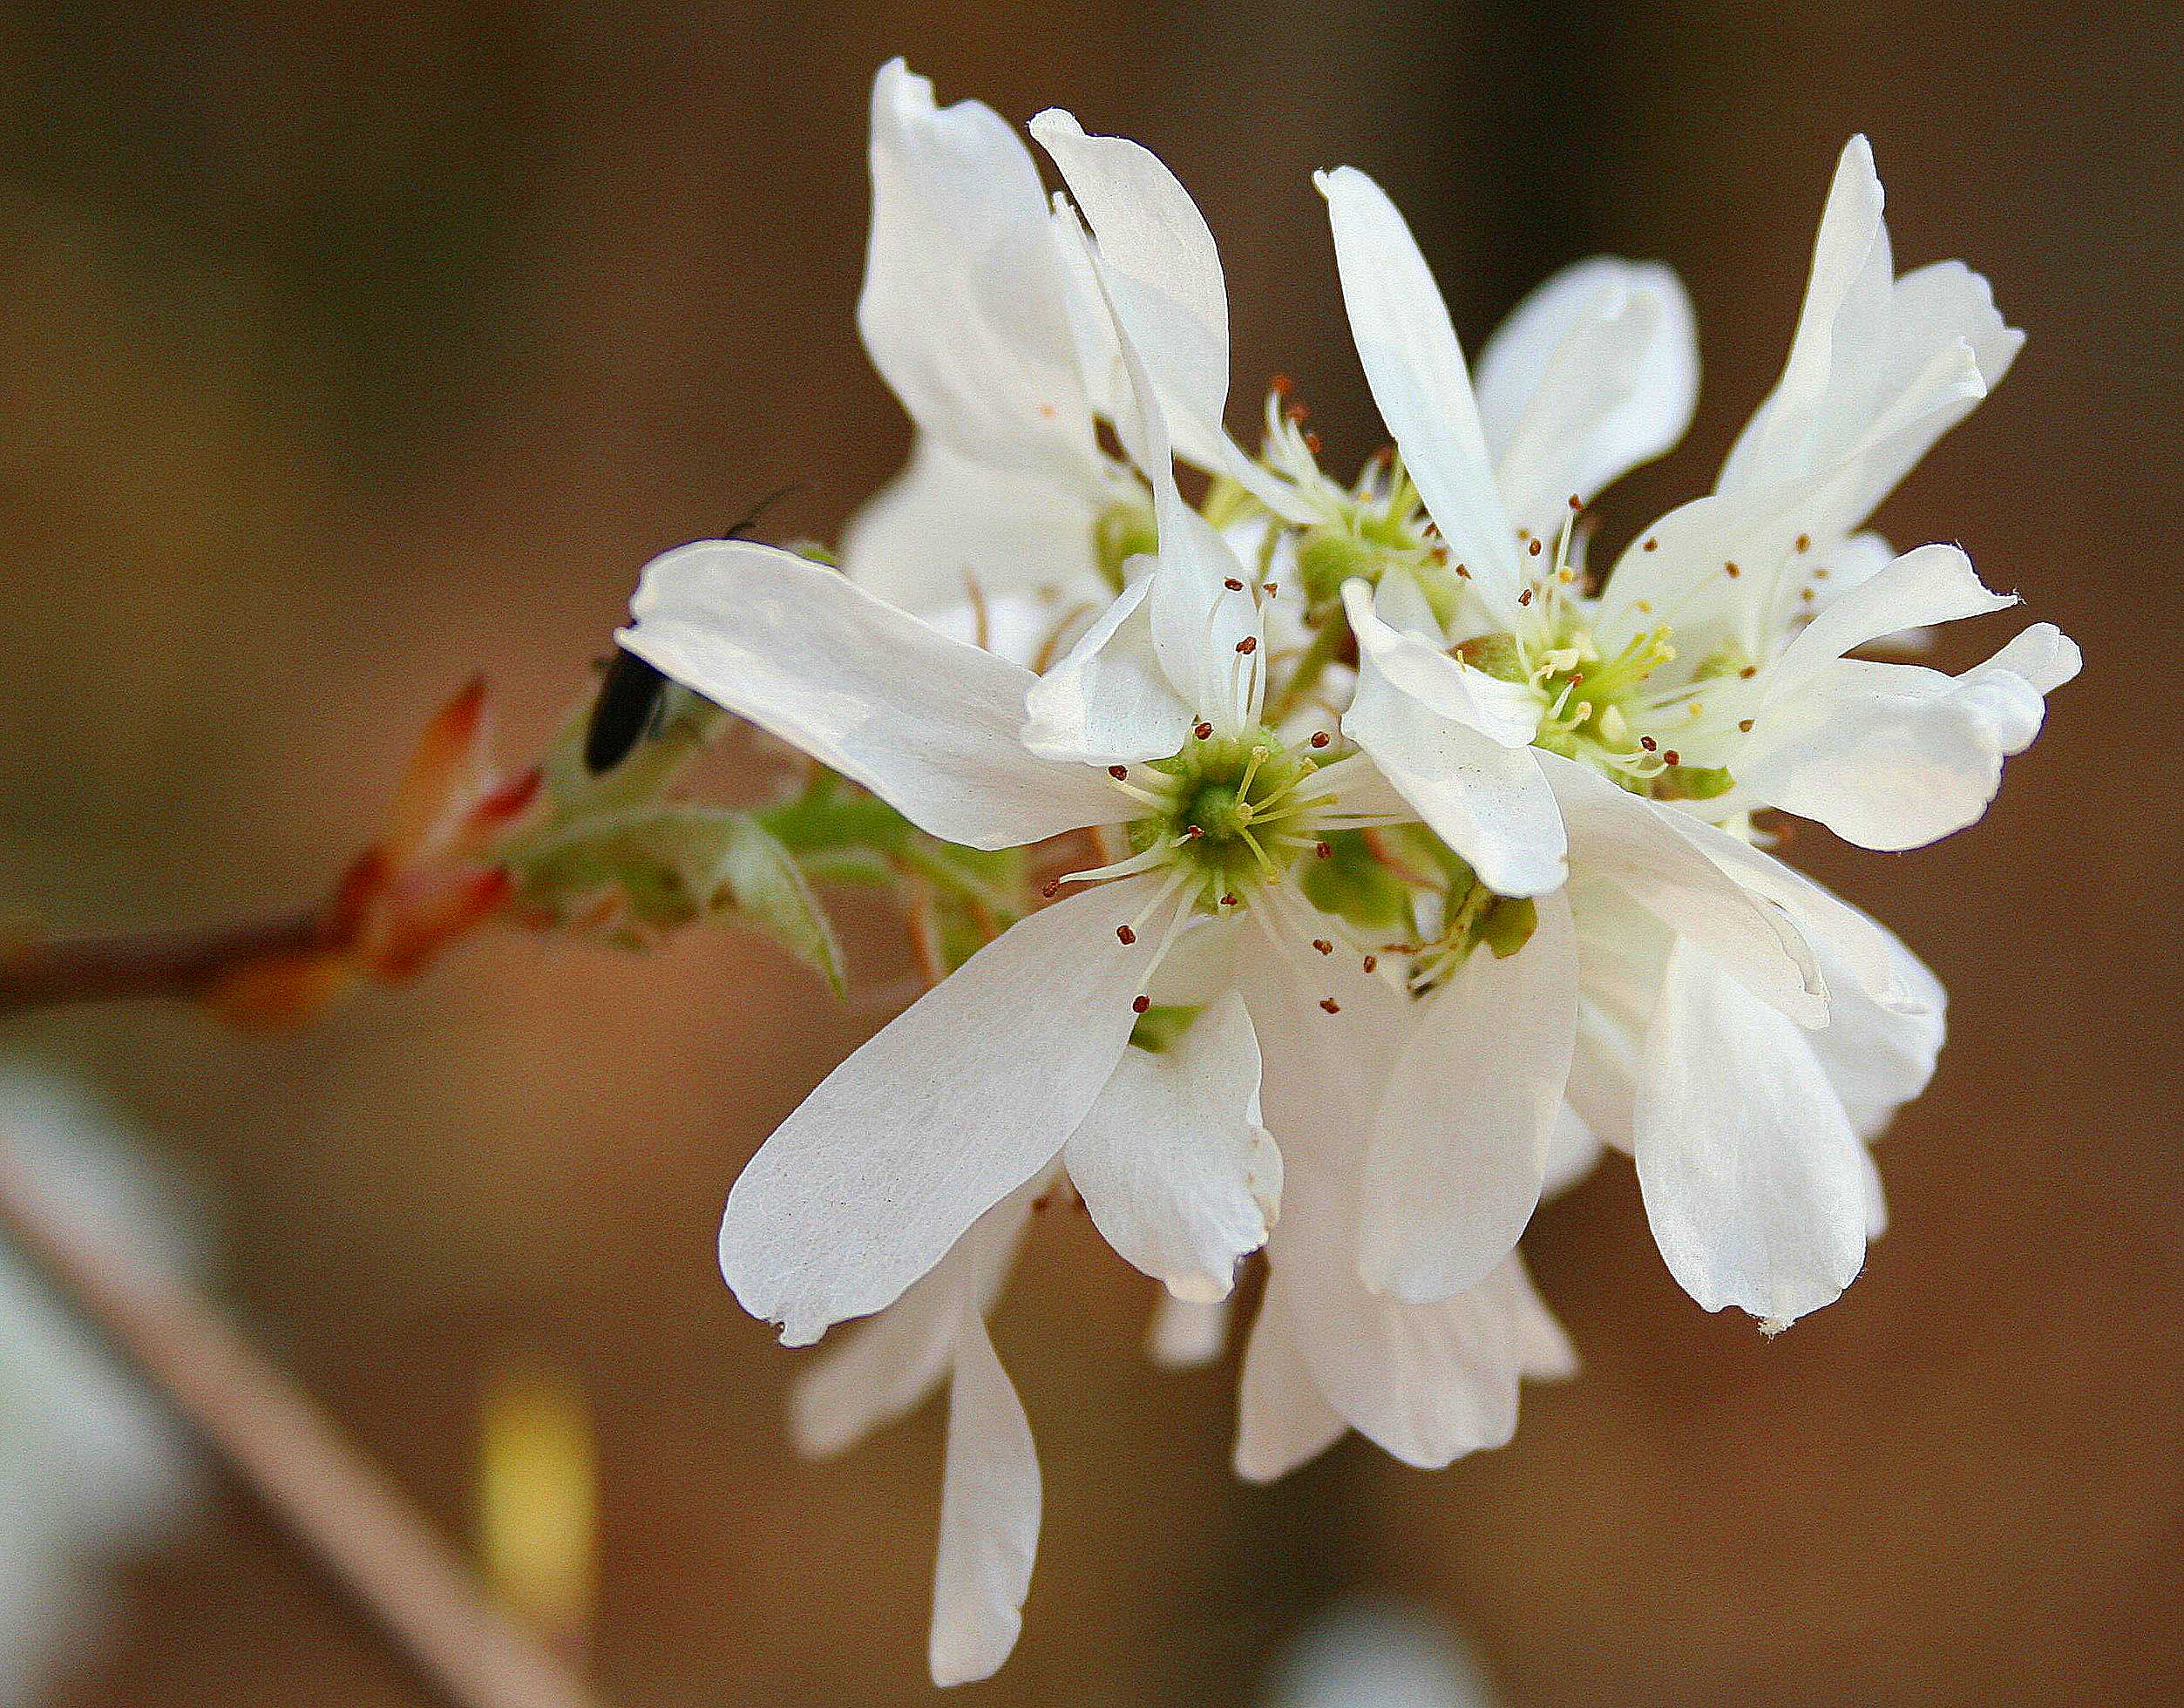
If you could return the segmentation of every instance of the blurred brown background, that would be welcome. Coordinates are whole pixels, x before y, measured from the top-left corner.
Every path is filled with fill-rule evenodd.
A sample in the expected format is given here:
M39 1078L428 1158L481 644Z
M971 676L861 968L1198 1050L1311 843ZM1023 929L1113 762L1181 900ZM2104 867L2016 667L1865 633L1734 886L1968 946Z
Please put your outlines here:
M1702 485L1780 362L1833 156L1854 129L1874 137L1902 261L1970 258L2033 339L2011 378L1882 514L1900 545L1950 537L2084 644L2088 666L1982 826L1911 858L1856 855L1808 832L1794 854L1904 931L1953 991L1952 1038L1936 1084L1882 1149L1896 1224L1847 1298L1774 1344L1685 1299L1654 1257L1626 1162L1544 1212L1528 1246L1589 1367L1574 1386L1535 1393L1516 1446L1424 1477L1353 1443L1271 1491L1226 1473L1233 1370L1163 1376L1136 1357L1151 1288L1075 1228L1048 1228L997 1325L1040 1436L1049 1512L1021 1650L972 1703L1202 1704L1249 1701L1278 1635L1331 1595L1363 1586L1418 1596L1472 1630L1514 1699L1526 1704L2164 1702L2184 1691L2176 894L2171 838L2179 640L2180 36L2173 6L1605 6L827 4L769 7L15 5L0 50L0 900L75 930L223 917L314 894L362 837L420 719L475 667L492 673L515 749L544 738L654 551L719 529L762 491L805 478L777 526L827 534L899 458L907 430L855 342L868 78L890 53L1018 120L1051 102L1156 146L1197 193L1224 248L1237 326L1238 419L1273 368L1296 374L1339 462L1380 439L1344 336L1312 166L1352 161L1377 173L1416 222L1469 341L1555 264L1602 248L1673 262L1699 306L1707 391L1687 446L1617 496L1611 527ZM109 1087L222 1206L225 1297L265 1344L451 1528L465 1524L481 1377L512 1348L570 1370L597 1405L606 1470L600 1678L623 1705L919 1702L940 1433L932 1410L835 1466L798 1464L781 1427L792 1360L718 1284L711 1237L726 1183L766 1130L873 1024L763 948L713 935L648 962L498 939L293 1040L242 1041L174 1010L48 1016L9 1037ZM409 1704L424 1698L241 1495L220 1494L210 1522L134 1575L128 1622L71 1685L71 1704ZM895 970L898 946L875 931L851 944L868 975Z

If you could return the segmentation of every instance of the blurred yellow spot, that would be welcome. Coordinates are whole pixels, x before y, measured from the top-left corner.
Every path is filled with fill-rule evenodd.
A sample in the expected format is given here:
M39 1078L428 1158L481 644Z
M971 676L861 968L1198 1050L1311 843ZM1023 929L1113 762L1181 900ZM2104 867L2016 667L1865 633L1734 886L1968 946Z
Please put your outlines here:
M478 1546L486 1580L508 1610L561 1647L581 1648L593 1616L597 1583L597 1458L591 1416L580 1392L567 1377L533 1364L511 1361L489 1376L481 1402L478 1501Z

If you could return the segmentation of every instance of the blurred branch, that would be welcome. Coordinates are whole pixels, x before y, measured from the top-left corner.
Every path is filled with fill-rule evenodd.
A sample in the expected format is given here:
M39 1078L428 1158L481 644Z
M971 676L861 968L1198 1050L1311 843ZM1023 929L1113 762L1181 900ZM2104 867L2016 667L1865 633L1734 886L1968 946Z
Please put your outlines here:
M239 970L283 955L307 952L319 942L321 909L314 907L241 924L51 942L34 941L0 948L0 1014L66 1004L159 997L199 1000Z
M488 1600L463 1563L435 1534L424 1515L390 1487L315 1406L190 1290L106 1244L46 1201L0 1137L0 1226L85 1317L105 1332L278 1519L318 1558L447 1702L459 1708L596 1708L597 1699L576 1675ZM81 994L147 993L141 981L125 990L92 991L87 974ZM189 958L170 949L166 964L188 967Z

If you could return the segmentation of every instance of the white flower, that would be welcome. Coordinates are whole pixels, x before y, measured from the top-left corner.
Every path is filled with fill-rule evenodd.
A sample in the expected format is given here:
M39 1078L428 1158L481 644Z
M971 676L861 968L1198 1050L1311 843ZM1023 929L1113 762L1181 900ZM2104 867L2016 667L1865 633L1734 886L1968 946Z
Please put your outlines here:
M1679 301L1658 279L1523 310L1488 363L1475 398L1442 301L1401 218L1372 181L1350 168L1322 175L1352 327L1371 386L1448 554L1344 589L1362 668L1343 729L1494 891L1530 896L1570 883L1586 1013L1570 1094L1600 1136L1632 1146L1658 1240L1678 1279L1710 1310L1733 1303L1775 1326L1832 1299L1857 1271L1877 1201L1864 1128L1923 1083L1942 1027L1938 986L1886 932L1729 832L1761 805L1804 814L1869 847L1912 847L1975 820L1997 787L2001 763L2038 732L2044 694L2076 672L2077 649L2043 624L1964 677L1848 658L1854 647L2012 603L1984 590L1957 549L1932 546L1893 560L1855 528L1923 451L1999 377L2020 341L1996 315L1984 281L1953 263L1896 279L1863 139L1847 149L1824 220L1806 308L1783 381L1733 450L1717 491L1643 531L1597 595L1589 590L1572 523L1597 485L1665 444L1688 418L1690 363L1677 315L1634 303ZM1430 1270L1403 1257L1418 1212L1392 1190L1365 1204L1367 1274L1410 1297L1436 1284ZM1659 408L1641 407L1647 373L1663 388Z
M1330 830L1382 820L1395 801L1360 757L1320 767L1311 741L1292 748L1260 724L1265 668L1252 593L1217 534L1177 532L1181 546L1137 580L1047 681L994 654L952 640L827 571L761 545L715 541L673 552L648 568L625 644L667 672L871 789L936 837L989 850L1104 829L1131 851L1070 875L1089 886L1014 925L850 1058L779 1128L736 1182L722 1224L722 1268L748 1309L781 1322L790 1344L809 1343L834 1321L886 1308L946 1258L986 1274L964 1232L1061 1161L1095 1220L1122 1253L1190 1299L1224 1294L1237 1259L1264 1243L1280 1195L1281 1157L1260 1122L1257 1034L1239 1000L1217 1001L1165 1058L1127 1047L1169 951L1189 929L1246 935L1245 957L1309 961L1330 931L1296 890L1292 867ZM1038 1517L1037 1475L1020 1407L993 1355L975 1297L931 1323L911 1312L932 1380L944 1360L954 1384L932 1658L937 1679L983 1677L1012 1644ZM1332 997L1312 1014L1331 1034L1338 1021Z
M1205 444L1225 392L1225 308L1190 241L1147 244L1190 206L1151 156L1049 113L1034 125L1093 219L1097 244L1061 209L1077 274L1096 295L1129 393L1111 414L1150 491L1160 552L1130 562L1121 593L1043 677L947 634L836 574L756 544L706 543L669 553L648 568L625 644L672 675L867 786L935 837L989 850L1094 830L1110 854L1060 880L1091 885L1012 927L841 1066L772 1136L732 1191L722 1230L722 1267L745 1305L804 1344L844 1318L881 1312L816 1371L799 1395L799 1434L815 1451L841 1447L949 1378L953 1392L931 1662L943 1683L985 1675L1014 1644L1038 1525L1039 1479L1027 1428L983 1328L1034 1201L1074 1190L1118 1252L1164 1283L1177 1308L1159 1330L1167 1357L1204 1357L1218 1345L1236 1263L1272 1238L1268 1298L1252 1332L1237 1456L1246 1475L1273 1476L1354 1426L1410 1462L1435 1465L1511 1433L1520 1376L1566 1372L1571 1354L1510 1251L1540 1190L1576 1028L1575 956L1568 912L1551 898L1523 958L1560 971L1526 987L1495 970L1449 979L1418 1023L1394 972L1303 895L1297 871L1326 855L1327 836L1411 816L1363 757L1333 758L1326 730L1267 729L1265 581L1176 488L1170 410ZM1448 1297L1416 1306L1368 1292L1357 1272L1355 1225L1369 1138L1461 1187L1433 1205ZM1513 992L1525 1021L1477 1074L1441 1073L1440 1061ZM1135 1021L1156 1001L1197 1013L1161 1051L1130 1045ZM953 591L931 581L893 590L913 608ZM989 640L1007 597L970 613Z
M1717 493L1670 513L1634 541L1597 598L1570 557L1571 509L1591 493L1570 480L1559 527L1547 528L1536 500L1552 476L1581 465L1611 475L1653 440L1623 437L1627 403L1537 448L1519 436L1496 463L1440 296L1402 220L1372 181L1350 168L1323 176L1353 328L1373 391L1455 566L1457 599L1446 620L1409 578L1349 597L1365 671L1346 727L1442 835L1503 893L1536 893L1563 880L1564 841L1538 749L1574 757L1656 798L1706 798L1713 819L1763 805L1813 817L1868 847L1912 847L1971 823L1995 793L2003 761L2037 733L2044 694L2076 673L2077 651L2050 626L2037 626L1964 677L1845 656L1894 633L2002 608L1954 547L1926 547L1879 568L1850 534L1917 457L1998 378L2020 340L1996 315L1984 280L1955 264L1894 278L1869 154L1861 139L1846 151L1822 229L1806 309L1782 383L1733 451ZM1638 356L1614 367L1596 320L1564 335L1563 353L1614 374L1643 371ZM1557 383L1581 384L1584 368L1538 364L1529 414L1553 414ZM1863 580L1820 602L1831 559Z
M1095 421L1128 412L1128 387L1110 322L1070 229L1051 211L1029 148L1005 120L977 101L938 108L931 84L896 59L878 72L872 101L872 220L858 321L869 353L917 427L909 465L853 522L843 543L842 565L855 580L905 608L931 612L960 604L968 586L984 600L1103 587L1098 527L1108 518L1125 541L1145 489L1099 449ZM1186 459L1238 478L1281 510L1292 505L1277 479L1243 455L1220 425L1229 383L1226 295L1214 241L1186 192L1150 152L1120 139L1086 136L1066 115L1048 114L1035 130L1098 224L1109 208L1129 210L1106 246L1109 270L1166 312L1158 347L1146 353L1163 385L1172 439Z
M112 1565L155 1543L184 1517L193 1496L188 1454L173 1428L98 1339L57 1305L43 1278L3 1251L0 1257L0 1701L24 1703L42 1699L53 1674L101 1623L107 1593L103 1576ZM72 1088L12 1067L0 1079L0 1111L15 1167L59 1214L109 1234L149 1261L183 1267L191 1257L176 1231L174 1208L119 1142L110 1121Z

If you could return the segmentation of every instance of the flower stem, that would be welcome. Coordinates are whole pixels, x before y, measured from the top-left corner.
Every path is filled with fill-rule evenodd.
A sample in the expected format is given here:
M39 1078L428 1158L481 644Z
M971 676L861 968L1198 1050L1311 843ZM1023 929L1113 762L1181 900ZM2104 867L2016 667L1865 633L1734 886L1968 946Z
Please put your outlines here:
M0 1014L74 1003L151 998L191 999L202 995L226 974L269 956L307 950L317 943L321 910L314 907L236 924L52 942L34 941L0 948Z
M48 1200L17 1162L12 1147L0 1135L0 1227L77 1309L127 1356L191 1427L342 1584L453 1708L596 1708L596 1698L577 1676L492 1604L420 1512L390 1486L312 1403L190 1290L110 1246Z

